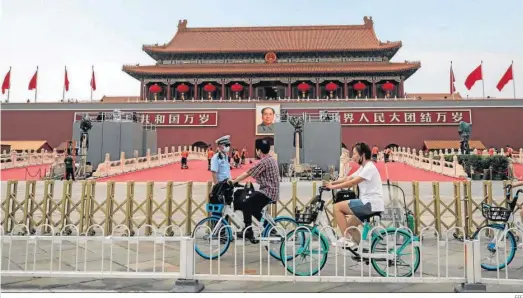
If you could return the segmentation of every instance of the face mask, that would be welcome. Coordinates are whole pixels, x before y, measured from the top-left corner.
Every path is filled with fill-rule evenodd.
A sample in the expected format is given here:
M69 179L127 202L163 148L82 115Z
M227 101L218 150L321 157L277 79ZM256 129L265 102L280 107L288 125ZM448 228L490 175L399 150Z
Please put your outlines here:
M223 147L222 152L224 153L228 153L230 151L230 147L226 146L228 147Z

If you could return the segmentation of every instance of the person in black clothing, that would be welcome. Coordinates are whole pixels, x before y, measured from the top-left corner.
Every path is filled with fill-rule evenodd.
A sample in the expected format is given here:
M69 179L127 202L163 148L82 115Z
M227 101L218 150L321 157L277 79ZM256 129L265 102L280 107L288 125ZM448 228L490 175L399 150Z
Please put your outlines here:
M74 170L74 161L71 155L69 153L64 160L64 161L66 176L66 180L73 179L71 180L75 181Z

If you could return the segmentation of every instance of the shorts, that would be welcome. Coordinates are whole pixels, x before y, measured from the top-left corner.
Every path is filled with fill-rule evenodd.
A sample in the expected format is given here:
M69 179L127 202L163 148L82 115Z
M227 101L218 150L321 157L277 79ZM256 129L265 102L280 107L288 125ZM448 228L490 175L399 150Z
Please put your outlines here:
M371 204L367 202L364 206L363 202L359 199L354 199L348 201L349 206L355 216L362 222L369 219L369 215L370 216L376 212L372 212Z

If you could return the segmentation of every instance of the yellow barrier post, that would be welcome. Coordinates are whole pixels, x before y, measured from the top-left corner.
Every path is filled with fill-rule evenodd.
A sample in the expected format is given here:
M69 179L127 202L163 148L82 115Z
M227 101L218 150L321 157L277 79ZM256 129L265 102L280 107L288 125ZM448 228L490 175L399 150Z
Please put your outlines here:
M4 215L4 216L1 223L5 228L4 232L5 231L6 233L10 232L12 227L10 225L10 213L11 201L16 200L17 186L18 181L9 180L7 183L6 191L6 195L4 200L2 203L2 208Z
M460 182L456 181L453 182L454 196L454 201L456 213L456 225L457 229L456 230L455 237L458 238L462 236L463 222L461 203L461 186Z
M472 200L471 187L471 183L468 181L464 181L463 184L464 209L465 211L464 217L465 233L466 233L465 238L469 238L471 234L472 229L471 224L472 226Z
M68 180L63 182L63 191L61 207L61 219L60 221L61 225L60 230L60 234L63 232L70 235L72 231L69 227L65 228L67 225L72 224L76 226L70 219L70 216L73 210L76 210L77 205L72 202L72 180Z
M186 220L186 235L191 235L192 233L191 225L192 209L192 201L193 197L192 196L193 182L189 181L187 185L186 192L186 204L187 214L188 220Z
M96 201L96 180L88 180L85 187L85 196L83 196L83 201L84 209L83 218L82 222L85 227L85 231L86 235L95 235L96 231L95 229L88 229L92 226L91 219L91 214L92 208Z
M413 190L412 189L413 194L414 206L415 226L415 232L418 236L420 232L421 220L420 205L419 188L419 182L413 180L412 184Z
M128 181L127 184L126 202L125 217L124 222L128 228L131 236L134 236L135 234L133 227L132 212L133 214L133 204L135 196L135 182L133 181Z
M55 181L53 180L45 180L44 184L44 188L45 214L44 216L46 225L51 225L52 227L52 212L49 212L50 205L53 203L54 199L54 191ZM50 232L50 227L46 226L44 232L45 230L45 234Z
M145 228L145 233L148 237L149 236L153 233L151 227L153 223L153 204L155 200L154 199L154 182L150 181L149 180L146 184L146 198L145 203L146 207L145 224L149 225Z
M492 181L488 180L490 181L483 181L483 196L484 198L482 203L488 204L489 205L493 205L492 190ZM487 219L484 219L488 222L486 223L489 224L491 222ZM487 232L487 236L489 232L489 230L488 229ZM481 204L480 207L481 209Z
M292 183L292 209L291 214L295 215L295 211L297 206L297 199L298 201L297 194L297 183L298 182L294 181Z
M112 203L114 202L115 198L115 183L114 181L110 181L108 182L107 183L106 193L105 210L105 217L104 234L108 236L112 233L112 228L113 222L112 216L113 209L112 211L113 206Z
M433 193L434 204L435 218L435 222L436 226L435 228L440 236L441 239L441 209L440 211L441 204L440 191L439 182L434 182L432 183Z

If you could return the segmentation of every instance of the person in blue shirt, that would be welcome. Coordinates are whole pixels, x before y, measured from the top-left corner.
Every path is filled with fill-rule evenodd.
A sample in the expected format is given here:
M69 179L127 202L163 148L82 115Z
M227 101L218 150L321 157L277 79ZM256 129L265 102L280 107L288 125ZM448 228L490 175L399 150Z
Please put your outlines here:
M213 155L211 159L211 164L210 168L212 175L213 184L216 184L225 180L229 180L231 177L230 164L228 154L231 146L230 141L230 137L231 136L227 135L215 140L218 148L218 153Z

